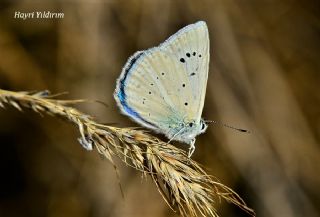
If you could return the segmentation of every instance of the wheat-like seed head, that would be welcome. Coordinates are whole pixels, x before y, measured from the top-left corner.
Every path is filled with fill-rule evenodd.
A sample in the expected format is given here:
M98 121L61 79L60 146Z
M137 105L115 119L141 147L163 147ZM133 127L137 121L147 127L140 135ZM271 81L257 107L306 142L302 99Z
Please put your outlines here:
M189 158L183 150L179 149L172 145L162 141L143 130L135 128L120 128L97 123L91 116L85 114L70 106L83 100L61 100L53 99L54 95L49 95L48 91L32 93L28 92L13 92L0 89L0 107L4 107L5 103L11 105L21 111L23 107L32 109L34 111L41 114L49 114L55 117L61 117L78 127L80 134L79 142L87 149L91 150L94 146L98 152L109 160L114 166L113 157L117 156L127 165L132 167L146 175L150 175L167 204L174 210L178 210L182 216L199 216L197 215L217 217L218 215L213 205L217 199L222 198L230 202L235 204L254 217L255 215L254 211L248 207L242 199L231 189L221 183L213 177L208 175L196 162Z

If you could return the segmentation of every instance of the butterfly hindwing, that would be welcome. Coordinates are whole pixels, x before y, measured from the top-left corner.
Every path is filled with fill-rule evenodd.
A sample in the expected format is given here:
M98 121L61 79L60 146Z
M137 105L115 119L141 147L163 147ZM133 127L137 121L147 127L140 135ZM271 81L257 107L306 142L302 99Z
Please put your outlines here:
M186 120L200 120L203 107L208 73L209 57L209 40L207 27L205 23L201 21L183 28L157 47L142 51L136 52L127 62L117 83L117 88L115 94L115 98L124 113L145 126L163 133L167 135L170 134L171 129L182 123Z

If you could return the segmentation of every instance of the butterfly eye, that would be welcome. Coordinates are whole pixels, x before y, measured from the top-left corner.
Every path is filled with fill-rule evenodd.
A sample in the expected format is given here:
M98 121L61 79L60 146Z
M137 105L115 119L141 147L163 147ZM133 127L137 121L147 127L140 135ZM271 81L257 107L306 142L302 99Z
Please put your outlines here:
M201 128L201 130L204 130L206 126L205 125L202 121Z

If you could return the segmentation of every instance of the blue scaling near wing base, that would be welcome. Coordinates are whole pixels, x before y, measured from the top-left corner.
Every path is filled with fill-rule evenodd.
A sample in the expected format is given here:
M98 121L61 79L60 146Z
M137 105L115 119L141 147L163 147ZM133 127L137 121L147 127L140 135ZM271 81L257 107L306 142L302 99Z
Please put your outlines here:
M125 69L125 72L123 76L119 82L120 86L119 87L119 91L117 94L118 97L120 102L123 107L123 108L129 115L133 117L138 118L148 124L155 127L155 125L147 121L143 118L132 108L128 105L127 101L127 97L125 91L126 84L126 80L129 74L129 73L133 66L136 62L143 54L143 52L140 52L136 54L138 55L133 56L130 61L127 65Z

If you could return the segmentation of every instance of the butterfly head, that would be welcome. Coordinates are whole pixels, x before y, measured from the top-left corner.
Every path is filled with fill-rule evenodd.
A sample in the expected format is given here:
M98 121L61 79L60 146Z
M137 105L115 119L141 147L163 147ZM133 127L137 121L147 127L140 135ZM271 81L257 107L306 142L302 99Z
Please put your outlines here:
M200 121L200 133L198 134L201 134L205 132L208 126L202 118Z
M205 132L207 128L207 125L203 119L201 119L198 123L195 121L187 121L181 124L181 128L182 127L179 131L181 131L176 135L175 140L181 141L186 143L191 144L193 140L194 140L196 136Z

